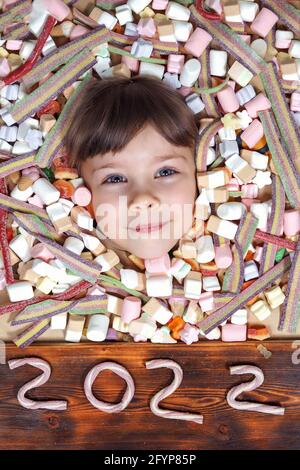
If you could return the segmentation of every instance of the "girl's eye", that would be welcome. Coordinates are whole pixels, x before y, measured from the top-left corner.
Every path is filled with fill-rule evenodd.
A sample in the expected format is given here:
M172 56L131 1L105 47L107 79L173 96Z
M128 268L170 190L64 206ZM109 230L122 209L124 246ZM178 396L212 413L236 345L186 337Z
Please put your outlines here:
M168 176L172 176L170 175L175 174L179 173L175 170L170 168L164 168L160 170L159 171L160 176L164 176L162 177Z
M123 177L119 175L113 175L109 177L103 182L105 183L112 184L116 184L121 182L121 183L125 181L121 181L119 180L123 178Z

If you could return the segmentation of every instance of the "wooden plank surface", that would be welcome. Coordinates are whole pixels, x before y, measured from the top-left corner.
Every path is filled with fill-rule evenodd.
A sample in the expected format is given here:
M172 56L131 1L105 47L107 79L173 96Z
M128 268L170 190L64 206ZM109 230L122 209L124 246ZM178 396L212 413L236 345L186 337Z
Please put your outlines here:
M290 340L264 341L265 346L274 353L270 359L263 358L257 349L257 342L229 343L203 341L194 345L159 345L136 343L75 344L57 343L40 343L21 350L11 344L7 344L7 360L14 358L35 357L43 358L51 364L52 372L50 379L45 385L27 393L31 399L65 399L69 402L67 411L28 410L21 407L16 399L19 388L41 372L27 365L11 371L7 364L0 364L0 449L143 449L147 450L160 449L300 449L300 365L291 363L295 347ZM84 378L93 366L107 360L118 362L127 368L134 380L136 389L134 397L126 409L116 414L105 413L94 408L86 399L83 389ZM250 364L260 367L265 375L265 381L259 389L241 395L239 399L284 406L286 410L284 416L275 416L254 412L240 411L230 408L226 401L226 394L233 386L253 379L252 375L230 376L229 365ZM172 359L180 364L184 373L182 384L174 393L162 402L161 407L181 411L201 413L205 419L202 425L184 421L164 419L153 415L148 405L152 396L172 381L173 373L170 369L148 370L145 366L145 361L160 358ZM125 382L110 371L103 371L96 380L92 389L96 397L107 402L119 402L126 387Z

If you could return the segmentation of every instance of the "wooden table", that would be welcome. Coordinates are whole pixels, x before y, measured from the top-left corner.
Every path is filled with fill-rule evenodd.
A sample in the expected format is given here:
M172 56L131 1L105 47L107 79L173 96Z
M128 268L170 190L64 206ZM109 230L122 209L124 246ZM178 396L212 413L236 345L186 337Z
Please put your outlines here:
M274 353L270 359L263 358L257 349L257 342L229 343L203 341L193 345L158 345L138 343L82 343L78 344L56 343L36 343L22 351L11 344L7 344L7 360L12 358L41 357L52 365L52 375L45 385L27 392L31 399L64 399L68 401L67 411L28 410L20 406L17 400L17 393L20 387L41 372L27 365L10 371L7 364L0 365L0 449L104 449L108 450L137 449L186 449L190 450L211 449L300 449L300 365L292 364L292 353L297 358L297 344L291 340L264 341L265 346ZM106 360L115 361L126 367L134 379L136 388L134 397L125 410L116 414L105 413L93 407L86 398L83 389L84 378L93 366ZM240 395L240 399L284 406L286 410L282 417L253 412L235 410L227 404L226 395L231 387L254 378L250 375L230 376L229 365L250 364L258 366L264 371L265 381L259 389ZM162 402L161 407L174 410L201 413L204 419L202 425L191 422L165 419L152 414L149 405L151 397L173 380L173 373L170 369L149 370L145 368L145 361L160 358L172 359L180 364L184 372L182 384L174 393ZM113 403L120 401L126 386L123 380L110 371L105 371L96 378L93 389L96 398Z

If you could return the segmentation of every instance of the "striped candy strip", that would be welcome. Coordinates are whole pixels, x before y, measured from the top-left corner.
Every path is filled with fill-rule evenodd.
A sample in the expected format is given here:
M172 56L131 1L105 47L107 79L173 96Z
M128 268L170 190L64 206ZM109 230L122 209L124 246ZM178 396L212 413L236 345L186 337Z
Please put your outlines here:
M199 322L198 327L206 334L226 320L231 316L239 309L244 307L248 302L266 289L270 285L283 275L284 273L288 271L291 265L291 261L289 256L286 256L281 262L277 264L266 273L255 281L241 292L233 297L230 301L210 315Z
M14 157L8 159L1 163L0 164L0 177L3 178L16 171L22 170L22 169L30 167L34 165L35 153L36 152L28 152L28 153Z
M285 207L285 196L283 188L279 176L272 174L272 200L271 213L268 218L267 227L267 232L276 235L280 235ZM259 274L261 275L269 270L275 263L275 258L277 250L276 245L265 243L263 247L262 256L260 263L260 267Z
M236 297L236 294L228 292L224 293L226 292L219 293L215 292L213 297L214 305L212 312L213 312L219 309L225 305L229 302L235 297Z
M229 268L226 270L223 281L222 290L227 292L237 293L241 291L242 286L244 279L244 259L249 247L253 240L258 223L258 220L252 213L248 212L244 213L240 221L239 226L234 241L234 246L232 247L233 261Z
M137 291L133 289L128 288L120 281L113 279L108 276L104 274L100 274L98 277L98 284L101 286L105 287L106 291L109 292L109 288L118 289L115 292L125 297L129 294L133 296L138 297L145 302L147 302L150 298L146 295L139 291Z
M90 282L95 283L101 271L101 265L95 262L92 262L85 260L78 255L65 248L61 246L53 240L48 239L44 236L33 232L28 232L33 236L37 238L40 242L44 243L54 256L60 260L69 268L71 272L85 280Z
M289 81L287 80L281 80L281 86L285 93L291 93L294 91L298 91L300 88L300 80Z
M61 148L64 144L64 139L74 116L75 105L77 101L86 89L91 79L91 73L88 73L86 77L82 81L75 89L66 103L55 124L47 135L43 145L39 150L35 157L35 162L42 168L49 167Z
M64 64L82 50L83 48L92 49L108 41L110 35L109 30L102 25L98 26L100 27L94 29L54 50L38 61L34 68L22 78L22 82L26 89L29 89L46 75L56 69L63 64Z
M226 25L220 22L208 20L200 15L195 6L191 5L189 8L191 12L191 17L198 26L206 30L212 36L214 40L226 50L248 69L256 75L264 69L266 65L265 61L255 53L255 51L242 40L237 33L233 31Z
M8 112L2 116L5 122L9 125L22 122L27 118L36 113L36 112L50 101L54 99L65 89L70 86L82 75L93 66L96 62L95 58L87 48L84 48L83 50L72 58L58 71L40 86L31 93L25 96L10 107Z
M153 45L153 49L152 53L155 52L163 54L174 54L179 53L179 48L178 43L172 42L164 42L157 39L150 39ZM112 31L110 31L110 36L109 43L121 47L130 46L137 40L139 36L129 36Z
M201 87L208 88L212 86L210 73L209 54L209 50L205 49L200 58L201 68L199 79L199 86ZM205 109L209 117L217 118L221 116L214 96L211 94L201 93L201 99L205 105Z
M297 245L297 251L293 255L292 262L292 266L290 271L287 289L287 295L283 304L282 308L279 322L278 329L290 333L296 332L300 314L300 238Z
M8 212L2 208L0 210L0 240L1 256L4 268L5 277L6 281L6 284L12 284L14 281L14 275L11 263L8 238L7 236L8 216ZM4 178L0 178L0 192L6 194L7 190L6 182Z
M293 208L300 208L300 180L299 173L295 167L294 163L291 159L283 142L279 140L280 136L272 110L259 112L258 113L259 118L263 126L265 135L269 149L272 155L273 162L276 170L280 178L289 202Z
M280 85L280 80L274 64L270 62L260 76L264 87L269 99L272 104L272 108L282 137L287 147L288 153L293 161L298 173L300 173L300 158L299 154L300 136L295 120L290 110L284 93Z
M90 295L83 298L79 299L73 307L69 311L70 314L88 315L92 314L101 313L107 313L107 304L108 302L106 293L103 295Z
M262 3L275 13L280 19L280 23L287 25L288 29L294 32L299 37L300 14L300 10L296 8L286 0L262 0Z
M119 280L121 279L120 270L121 268L122 270L123 266L121 263L117 263L119 264L115 266L114 267L107 271L106 270L106 275L107 275L117 280Z
M222 122L219 119L215 120L202 130L201 133L196 136L195 150L196 154L196 167L198 172L206 171L207 167L207 154L210 143L212 139L216 134L223 126Z
M117 54L118 55L130 57L136 59L136 57L128 51L122 49L118 47L112 46L108 46L108 51L111 53ZM137 59L141 62L146 62L165 65L167 64L167 59L158 58L152 57L140 57Z
M12 213L16 211L21 211L28 214L33 214L37 215L42 219L46 221L50 221L47 212L43 209L35 205L21 201L9 196L3 195L5 194L0 194L0 207Z
M255 237L256 239L269 243L273 244L279 247L285 248L289 250L294 251L296 250L296 245L298 245L294 241L269 234L260 230L256 230Z
M16 314L29 305L33 305L49 299L54 300L66 300L73 299L77 295L82 293L88 288L92 286L92 284L86 281L81 281L70 287L65 291L61 293L52 295L40 295L27 300L24 300L16 302L11 302L7 304L0 305L0 316L4 314Z
M21 226L27 231L29 231L35 234L39 234L44 235L48 238L52 239L59 242L63 242L65 238L64 234L58 234L57 232L51 224L47 224L42 221L36 214L30 215L19 212L13 212L13 219Z
M17 21L19 21L30 13L32 8L32 2L29 0L20 0L14 4L5 12L0 15L0 31L3 31L4 27L8 25Z
M65 301L53 300L49 299L26 307L25 309L21 311L11 323L12 326L35 321L40 321L45 319L50 318L55 315L66 312L71 308L76 305L78 301Z
M15 24L5 32L2 37L3 40L23 40L27 39L30 35L31 33L29 29L27 24L23 23L19 22L21 23Z
M22 349L29 345L45 332L50 326L50 319L43 319L45 320L38 321L31 325L24 331L13 340L16 345Z

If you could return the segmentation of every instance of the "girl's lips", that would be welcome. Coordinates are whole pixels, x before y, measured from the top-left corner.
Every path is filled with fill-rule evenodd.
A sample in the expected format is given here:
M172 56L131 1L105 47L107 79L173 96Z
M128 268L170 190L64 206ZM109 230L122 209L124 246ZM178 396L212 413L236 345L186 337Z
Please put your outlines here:
M143 225L141 226L139 225L132 229L133 230L140 233L146 233L155 231L160 230L165 224L166 226L166 222L164 223L162 223L154 225L148 224L150 225Z

